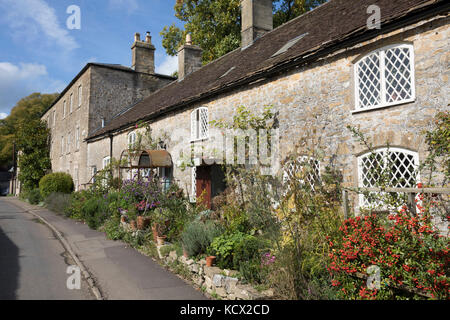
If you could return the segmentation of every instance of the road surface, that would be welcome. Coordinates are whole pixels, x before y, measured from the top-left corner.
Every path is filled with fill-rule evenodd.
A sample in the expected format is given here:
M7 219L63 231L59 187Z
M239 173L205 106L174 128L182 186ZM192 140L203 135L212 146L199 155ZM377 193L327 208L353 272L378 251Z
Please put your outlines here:
M0 197L0 300L78 300L94 299L86 282L81 281L81 289L68 290L67 285L67 280L70 275L66 273L68 266L75 264L67 253L62 245L49 228L30 214Z

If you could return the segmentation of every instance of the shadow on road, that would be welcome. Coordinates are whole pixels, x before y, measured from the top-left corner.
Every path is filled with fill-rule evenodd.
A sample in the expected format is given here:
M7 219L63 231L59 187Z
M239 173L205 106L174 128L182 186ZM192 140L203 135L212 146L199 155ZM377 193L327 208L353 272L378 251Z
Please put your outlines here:
M12 300L16 299L16 291L18 286L19 266L19 252L18 248L8 237L0 227L0 300Z

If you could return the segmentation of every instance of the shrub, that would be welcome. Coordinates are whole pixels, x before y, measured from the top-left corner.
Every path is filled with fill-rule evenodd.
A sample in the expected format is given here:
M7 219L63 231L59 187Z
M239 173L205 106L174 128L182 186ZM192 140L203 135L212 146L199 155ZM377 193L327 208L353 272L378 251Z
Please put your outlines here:
M69 194L69 193L73 192L74 188L74 184L72 178L69 174L65 173L52 173L45 176L41 179L39 183L39 187L41 194L44 199L48 197L52 192L63 193Z
M52 211L59 214L65 214L65 213L70 206L72 196L68 194L54 192L49 195L44 201L47 208Z
M374 215L349 219L342 224L340 237L334 242L330 242L331 248L329 270L334 277L333 285L339 289L340 297L348 299L393 299L413 297L420 298L413 293L417 290L434 298L448 299L450 284L448 273L449 261L448 257L449 249L449 241L447 237L440 236L438 231L433 229L430 216L424 215L410 218L404 211L387 218L380 218ZM372 265L380 268L381 288L368 289L364 280L354 276L358 273L368 275L367 268ZM411 289L402 290L405 286Z
M108 216L106 202L101 198L91 198L84 203L81 209L82 214L84 219L88 225L92 229L96 229L103 225Z
M205 253L207 249L215 237L222 233L222 228L213 222L211 221L204 223L197 221L195 221L188 224L187 225L181 236L181 240L183 245L189 256L194 256Z
M36 188L31 190L26 193L26 198L28 199L29 203L34 205L39 204L42 200L42 198L39 189Z
M263 255L262 253L269 245L267 242L254 236L246 236L236 245L233 256L233 268L239 271L243 278L250 282L257 283L261 283L265 276L265 269L261 267L264 262L262 259ZM266 253L266 255L270 253Z

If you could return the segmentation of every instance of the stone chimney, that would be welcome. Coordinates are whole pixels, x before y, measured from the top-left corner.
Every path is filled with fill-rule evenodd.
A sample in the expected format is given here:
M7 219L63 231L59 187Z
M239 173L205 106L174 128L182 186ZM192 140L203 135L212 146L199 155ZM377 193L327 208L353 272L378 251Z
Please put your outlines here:
M242 29L241 32L241 48L244 48L252 44L255 39L272 30L273 28L273 21L272 0L241 0Z
M147 32L146 36L145 41L141 41L139 33L136 33L134 38L134 43L132 47L132 67L135 71L145 73L153 74L155 71L155 48L152 44L151 39L150 32Z
M192 44L191 35L187 33L185 44L178 49L178 67L179 65L178 74L179 80L183 80L186 76L202 67L202 49L197 46Z

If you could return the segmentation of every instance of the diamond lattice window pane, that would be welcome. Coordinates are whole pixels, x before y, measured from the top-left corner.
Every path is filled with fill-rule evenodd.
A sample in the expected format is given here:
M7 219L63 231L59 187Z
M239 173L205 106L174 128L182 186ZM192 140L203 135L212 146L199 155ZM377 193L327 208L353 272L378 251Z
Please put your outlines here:
M398 47L390 49L385 52L385 84L386 88L385 97L387 103L399 102L413 98L412 87L411 56L411 50L407 47Z
M203 108L201 109L200 110L200 138L207 138L209 133L209 124L208 113L208 109L204 108Z
M305 168L307 170L306 181L313 191L315 185L320 182L320 162L316 159L304 156L300 156L296 161L291 161L286 164L283 176L283 182L286 184L293 179L296 178L298 179L301 171ZM303 184L305 181L302 179L298 180Z
M395 150L385 149L381 149L372 153L364 155L359 158L359 166L360 186L365 188L378 187L383 173L389 173L389 187L400 188L414 187L418 176L417 170L418 164L418 158L416 153L394 149ZM377 201L372 201L361 195L361 206L380 205ZM370 193L371 195L375 195L377 193Z
M359 108L364 108L376 106L381 103L381 81L380 62L379 53L377 52L365 58L358 63L357 68L358 86L358 90Z

